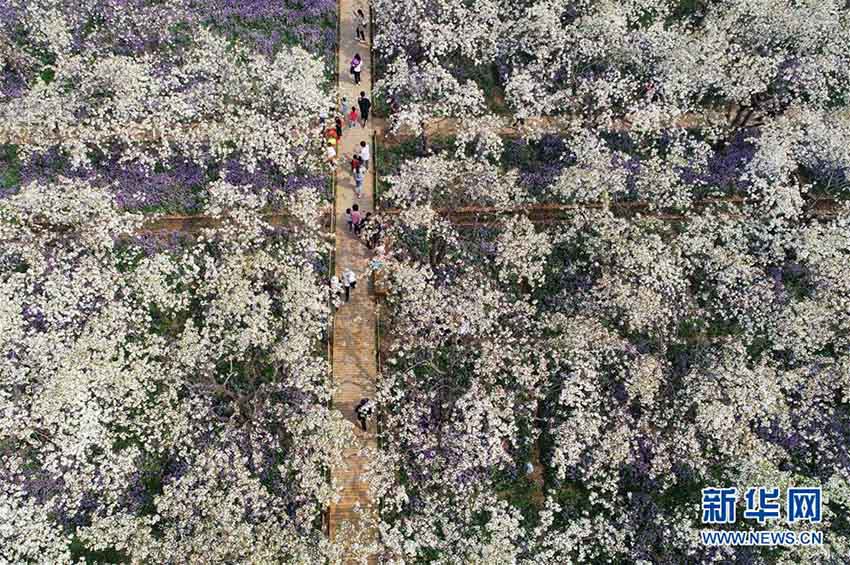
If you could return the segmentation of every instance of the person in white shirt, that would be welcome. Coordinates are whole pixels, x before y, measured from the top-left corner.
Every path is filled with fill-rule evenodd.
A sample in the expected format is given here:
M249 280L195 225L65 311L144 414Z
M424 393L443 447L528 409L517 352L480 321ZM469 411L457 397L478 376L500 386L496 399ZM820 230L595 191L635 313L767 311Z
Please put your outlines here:
M369 144L365 141L361 141L360 144L359 156L360 156L364 170L368 170L369 166L370 156L370 148Z
M356 63L352 67L352 73L354 76L354 84L359 85L361 81L362 63L362 59L359 58L359 54L355 54L358 56Z
M330 286L332 304L336 310L342 305L342 301L343 287L338 277L334 275L330 281Z
M345 291L345 300L347 303L350 299L350 294L351 290L355 289L357 279L355 273L349 269L346 269L343 273L342 277L342 281L343 287Z

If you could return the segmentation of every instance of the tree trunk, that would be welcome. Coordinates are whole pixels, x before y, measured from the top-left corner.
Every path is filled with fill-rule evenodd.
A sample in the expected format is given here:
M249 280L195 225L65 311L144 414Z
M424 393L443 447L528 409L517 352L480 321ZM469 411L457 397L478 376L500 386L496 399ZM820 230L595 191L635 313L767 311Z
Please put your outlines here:
M424 120L420 122L421 132L419 139L420 150L421 156L427 155L429 150L428 139L426 129L426 123Z

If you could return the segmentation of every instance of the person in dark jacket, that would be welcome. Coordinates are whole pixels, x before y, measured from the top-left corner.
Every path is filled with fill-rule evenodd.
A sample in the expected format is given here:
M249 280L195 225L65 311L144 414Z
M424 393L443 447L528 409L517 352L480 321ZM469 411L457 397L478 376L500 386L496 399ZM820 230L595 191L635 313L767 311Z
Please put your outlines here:
M371 400L367 398L362 398L355 409L355 413L363 431L367 431L368 427L368 423L374 412L374 406Z
M358 100L358 105L360 109L361 119L361 123L363 127L365 127L369 116L369 112L371 107L371 101L365 96L365 91L361 91Z

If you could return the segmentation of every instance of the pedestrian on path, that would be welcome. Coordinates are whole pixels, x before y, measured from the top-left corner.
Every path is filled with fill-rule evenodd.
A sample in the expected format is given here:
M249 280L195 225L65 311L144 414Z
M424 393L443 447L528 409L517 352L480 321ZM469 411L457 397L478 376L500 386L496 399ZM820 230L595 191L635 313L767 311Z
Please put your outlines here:
M343 302L342 298L343 294L343 287L338 277L335 275L331 277L330 284L331 300L335 310L339 309Z
M349 232L353 232L353 225L352 212L351 208L346 208L345 213L346 221L348 225Z
M369 164L370 158L370 148L368 143L365 140L360 142L359 157L362 163L364 170L368 171Z
M339 113L343 118L347 117L349 112L350 106L346 98L344 96L340 102L339 109Z
M336 150L333 143L329 140L326 147L326 161L330 164L333 169L335 165L336 155Z
M335 131L338 139L341 139L342 137L343 126L343 122L341 117L337 116L334 120L335 124Z
M356 275L350 269L346 269L343 273L342 278L342 282L345 293L345 302L349 302L350 298L351 291L356 288Z
M353 175L356 169L362 165L362 159L359 154L355 153L352 157L351 162L351 171L352 175Z
M372 417L374 413L374 404L369 398L362 398L355 408L355 413L363 431L367 431L369 421Z
M367 26L367 21L364 13L362 9L358 8L355 14L355 25L356 37L359 42L367 43L365 34Z
M359 205L353 204L351 211L351 222L352 230L357 234L359 230L359 225L362 219L361 211L360 213L359 209Z
M362 127L363 126L365 129L369 114L371 106L371 102L366 96L365 91L361 91L358 100L358 105L360 109Z
M352 61L351 70L354 77L354 84L359 85L361 80L362 64L362 59L358 53L354 57Z
M329 141L332 140L335 146L339 136L337 130L335 126L331 126L327 128L325 133L326 137Z
M358 111L356 106L351 106L350 110L348 115L349 127L353 127L357 124L358 120Z
M356 196L359 200L363 195L363 184L365 176L362 167L358 166L354 171L355 189Z

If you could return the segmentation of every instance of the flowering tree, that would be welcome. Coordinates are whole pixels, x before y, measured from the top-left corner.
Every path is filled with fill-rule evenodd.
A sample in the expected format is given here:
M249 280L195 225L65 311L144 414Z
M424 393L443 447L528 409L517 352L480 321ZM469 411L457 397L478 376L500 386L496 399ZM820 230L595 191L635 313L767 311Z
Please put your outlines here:
M21 147L27 152L48 150L55 145L69 154L75 166L91 164L92 150L109 151L114 145L125 146L121 160L154 163L177 153L197 161L219 160L238 154L252 169L261 158L267 158L285 173L294 172L296 160L309 164L314 114L320 108L330 106L330 99L321 89L323 78L322 64L302 50L294 49L278 53L272 61L238 47L232 49L225 39L199 29L192 48L185 54L185 63L157 68L157 63L151 56L103 56L91 51L73 55L64 52L67 46L49 37L47 46L56 58L50 82L40 81L3 108L4 137L22 142Z
M625 116L636 123L664 125L685 112L703 111L705 104L733 103L744 110L735 115L732 126L752 123L751 115L774 116L796 102L821 108L847 103L847 40L850 29L843 0L811 2L725 0L718 2L669 2L662 0L641 0L625 2L556 1L517 3L503 2L443 3L438 6L416 0L379 3L376 46L386 61L385 78L379 84L401 104L400 120L416 110L421 118L444 115L455 100L453 117L464 118L474 110L450 89L433 88L427 91L445 102L422 107L422 85L429 83L417 74L415 80L407 71L413 64L435 78L447 74L490 93L494 84L504 90L505 103L517 117L571 114L589 125L605 125Z
M815 188L797 173L814 162L841 168L839 115L806 111L778 118L746 140L717 145L681 132L613 136L581 130L562 141L509 142L502 162L521 163L512 153L528 145L562 163L545 193L532 189L522 168L504 171L487 156L439 155L407 162L389 180L386 201L402 210L384 216L386 240L382 261L391 289L387 299L379 405L383 406L382 441L371 483L383 506L381 531L387 557L445 563L482 561L535 563L613 561L659 563L727 561L772 563L770 554L757 548L714 548L700 543L700 489L716 485L821 486L826 500L823 523L810 525L827 533L825 546L779 550L779 562L824 561L847 554L848 532L842 519L849 466L842 447L848 432L845 402L848 291L840 262L848 260L847 213L839 207L836 219L819 221L804 213L782 214L779 199L794 207L795 197L758 188L792 185L800 196ZM509 207L546 198L599 203L608 194L611 208L576 210L561 223L536 225L520 213L488 222L454 225L437 210L459 206ZM614 203L636 197L656 208L683 210L686 224L620 213ZM746 202L737 209L694 204L700 191L722 191L728 177ZM723 166L747 164L729 178ZM542 485L528 470L543 470ZM740 519L737 528L755 527Z
M263 223L258 211L265 203L244 188L220 182L214 186L208 211L223 225L177 247L167 246L147 255L132 236L141 218L116 211L107 192L69 179L55 186L32 184L2 203L2 367L0 506L9 519L1 540L13 561L119 555L136 562L180 559L189 562L250 562L287 561L312 563L337 555L321 532L320 511L339 495L327 472L342 463L342 447L352 441L351 425L326 407L331 392L327 362L318 347L325 335L329 313L324 290L326 244L312 231L293 225L280 232ZM289 203L296 215L317 217L319 198L300 194Z

